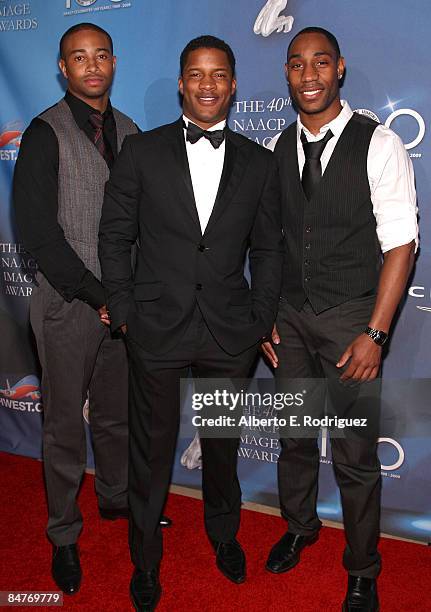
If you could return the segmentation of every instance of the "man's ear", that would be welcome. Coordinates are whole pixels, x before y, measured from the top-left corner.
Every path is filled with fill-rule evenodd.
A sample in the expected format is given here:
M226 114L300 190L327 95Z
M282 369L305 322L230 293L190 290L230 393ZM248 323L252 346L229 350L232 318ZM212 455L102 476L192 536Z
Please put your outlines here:
M182 77L179 77L178 82L178 88L181 95L183 95L183 81Z
M341 80L344 75L345 69L345 62L344 57L341 56L338 61L337 68L337 72L339 80Z
M61 71L65 79L67 79L67 71L65 61L62 59L60 59L59 64L58 63L60 70Z

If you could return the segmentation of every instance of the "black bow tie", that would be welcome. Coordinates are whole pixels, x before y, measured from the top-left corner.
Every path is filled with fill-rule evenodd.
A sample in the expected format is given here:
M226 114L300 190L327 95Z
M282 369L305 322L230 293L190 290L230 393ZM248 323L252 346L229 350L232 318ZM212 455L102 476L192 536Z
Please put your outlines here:
M187 126L183 120L183 126L187 132L186 136L186 140L192 144L194 144L203 137L209 140L214 149L219 148L223 141L225 137L225 129L212 131L204 130L198 126L193 123L189 121Z

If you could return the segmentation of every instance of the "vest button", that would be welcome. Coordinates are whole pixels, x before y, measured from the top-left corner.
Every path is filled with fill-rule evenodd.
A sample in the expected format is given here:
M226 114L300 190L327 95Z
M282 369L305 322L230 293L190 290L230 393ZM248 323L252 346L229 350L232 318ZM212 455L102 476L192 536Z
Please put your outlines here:
M304 260L304 265L307 266L311 265L310 264L310 261L307 259Z
M311 280L309 276L306 276L304 279L305 282L309 282Z
M203 288L201 283L197 283L196 286L196 290L200 291Z
M306 243L308 244L305 244L305 249L309 250L311 248L311 244L310 243Z
M311 226L306 226L305 231L307 232L305 233L310 233L311 231Z

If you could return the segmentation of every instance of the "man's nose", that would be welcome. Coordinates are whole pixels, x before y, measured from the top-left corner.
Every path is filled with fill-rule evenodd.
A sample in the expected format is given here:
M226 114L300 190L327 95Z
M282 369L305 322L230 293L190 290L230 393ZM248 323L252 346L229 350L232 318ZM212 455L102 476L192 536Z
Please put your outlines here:
M86 67L87 71L97 71L98 69L98 65L96 59L97 58L90 58L92 57L88 58L87 65Z
M302 80L305 81L313 81L317 79L318 77L318 72L316 67L314 63L312 62L311 62L307 64L306 63L302 72Z
M214 78L210 75L204 75L204 76L200 81L200 88L205 89L213 89L215 86L215 82Z

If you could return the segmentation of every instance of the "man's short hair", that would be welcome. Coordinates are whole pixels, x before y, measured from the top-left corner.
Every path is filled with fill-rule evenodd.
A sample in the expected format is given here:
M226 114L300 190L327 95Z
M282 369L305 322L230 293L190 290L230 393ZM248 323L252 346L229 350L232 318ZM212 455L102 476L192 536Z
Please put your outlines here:
M113 53L113 42L111 37L109 33L102 28L92 23L79 23L69 28L62 36L60 40L59 46L60 56L63 60L65 59L64 54L64 45L67 38L74 33L83 30L92 30L104 34L108 38L112 55Z
M212 35L202 35L190 41L183 50L180 57L180 71L182 76L185 65L186 65L189 53L198 49L205 48L213 48L218 49L226 53L232 72L233 77L235 74L235 66L236 62L235 57L231 48L226 42Z
M287 60L288 60L291 47L295 40L302 34L315 33L321 34L326 37L335 52L337 61L341 55L340 48L338 42L336 38L332 33L325 29L316 26L305 28L296 34L290 42L287 51Z

